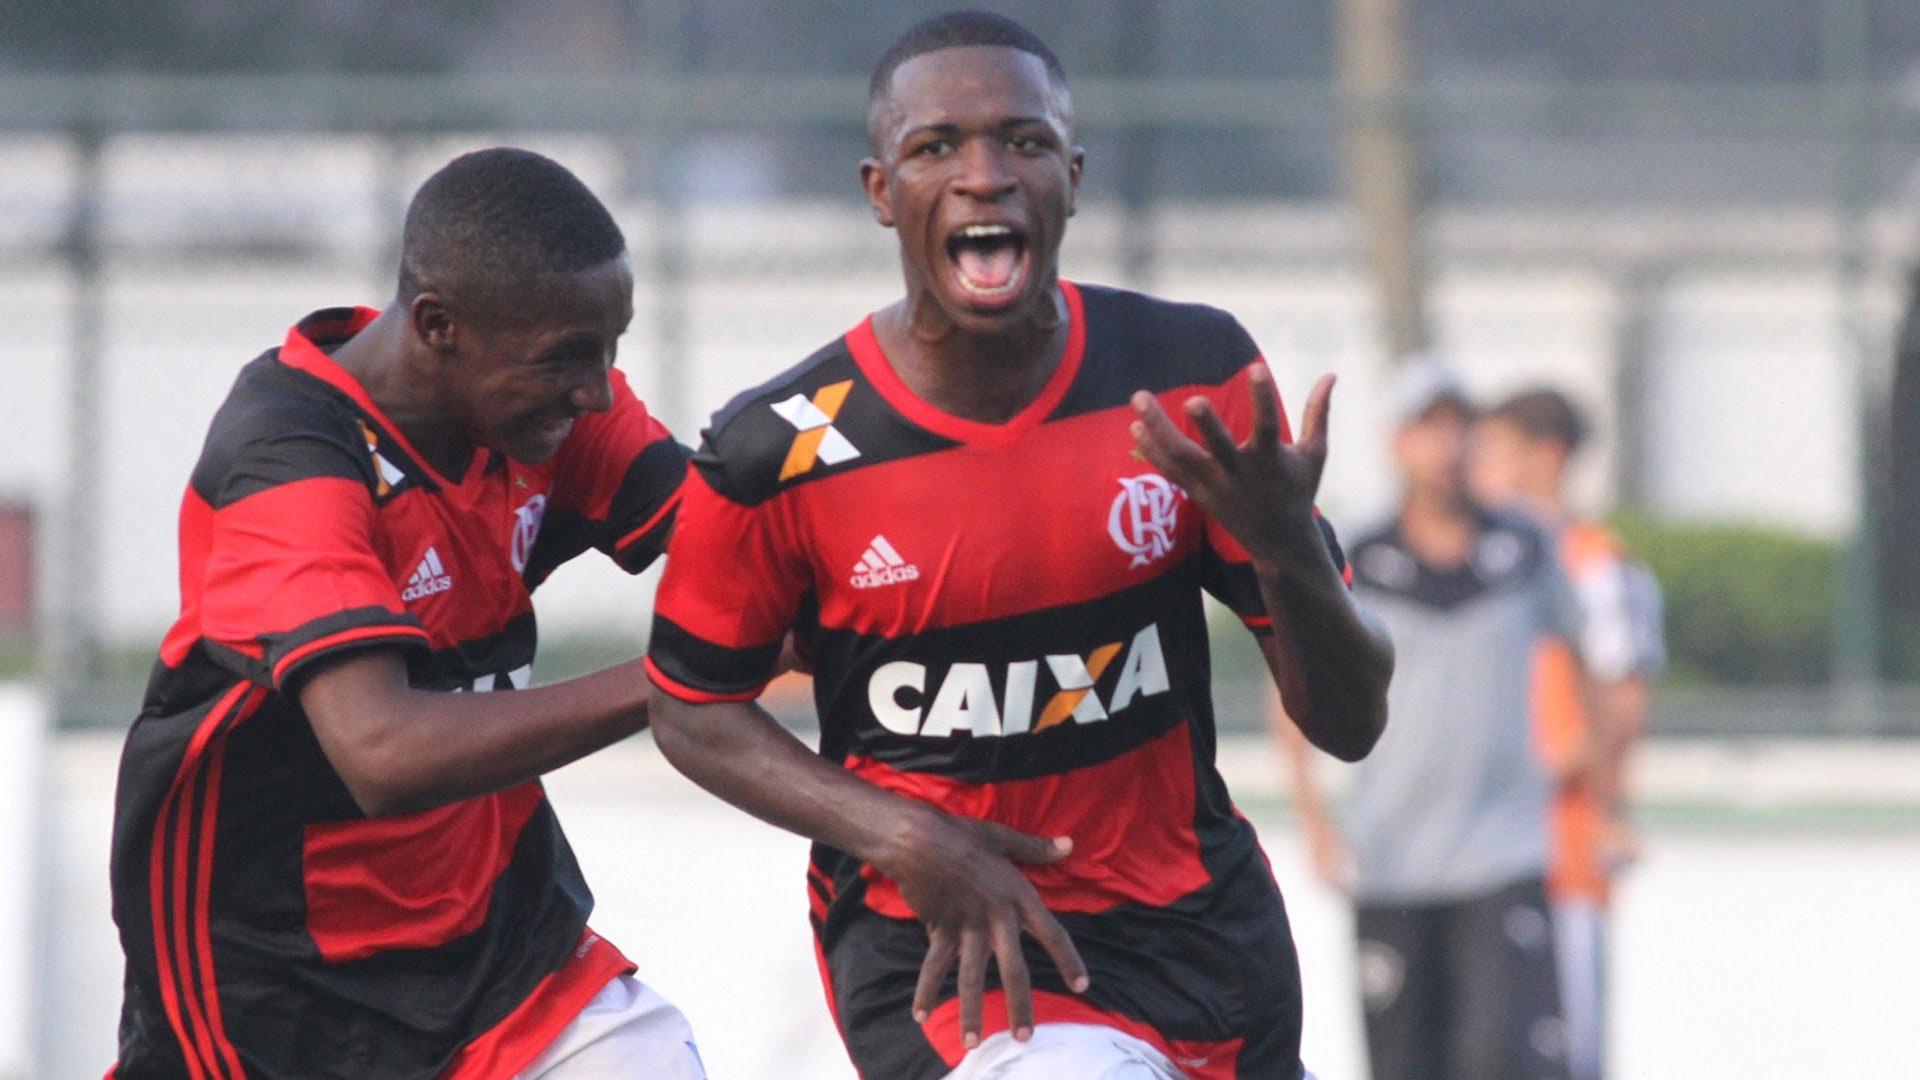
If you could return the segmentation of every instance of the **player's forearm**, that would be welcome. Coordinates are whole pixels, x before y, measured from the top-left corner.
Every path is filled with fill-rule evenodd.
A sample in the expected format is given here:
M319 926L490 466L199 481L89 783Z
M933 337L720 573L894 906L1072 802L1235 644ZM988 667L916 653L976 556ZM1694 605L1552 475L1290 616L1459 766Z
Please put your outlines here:
M865 862L886 866L903 851L922 845L926 834L937 830L945 817L926 805L886 791L821 758L753 702L690 705L656 689L653 726L656 743L673 766L707 791L768 823L845 851Z
M605 747L646 727L650 688L639 660L552 686L512 692L475 694L418 691L388 684L373 693L354 685L311 688L302 696L323 747L363 812L375 817L418 811L517 786Z
M1315 529L1313 544L1274 568L1256 567L1262 596L1274 629L1264 652L1287 712L1311 744L1343 760L1355 761L1365 756L1377 741L1386 723L1386 692L1393 666L1392 645L1384 628L1352 599Z

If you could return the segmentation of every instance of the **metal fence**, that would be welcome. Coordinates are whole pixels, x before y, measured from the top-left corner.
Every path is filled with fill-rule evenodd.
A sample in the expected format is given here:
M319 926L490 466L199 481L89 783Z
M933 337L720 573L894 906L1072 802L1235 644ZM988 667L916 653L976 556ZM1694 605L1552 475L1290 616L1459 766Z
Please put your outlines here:
M1491 82L1424 84L1403 100L1360 98L1318 82L1177 78L1077 80L1074 94L1091 160L1086 202L1068 237L1067 273L1218 303L1243 317L1294 394L1323 369L1343 373L1342 408L1325 502L1336 520L1377 513L1391 495L1376 401L1392 360L1353 216L1328 178L1347 122L1391 113L1424 149L1431 204L1421 232L1435 338L1483 393L1546 378L1568 387L1598 414L1600 443L1577 478L1585 501L1675 517L1756 520L1843 541L1850 548L1833 686L1758 698L1688 689L1662 715L1670 730L1920 731L1920 722L1873 678L1873 552L1861 512L1883 479L1869 452L1914 239L1920 115L1837 49L1828 80L1802 89ZM635 252L637 318L621 360L643 396L687 440L728 396L795 361L898 290L890 237L867 218L853 175L865 145L858 78L682 74L655 67L633 78L0 76L0 301L9 402L0 483L39 513L38 608L71 714L125 715L126 685L173 611L173 511L206 421L237 368L310 308L388 298L401 209L415 184L459 149L505 141L545 150L572 167L614 207ZM565 571L542 597L550 635L595 655L639 647L649 584Z

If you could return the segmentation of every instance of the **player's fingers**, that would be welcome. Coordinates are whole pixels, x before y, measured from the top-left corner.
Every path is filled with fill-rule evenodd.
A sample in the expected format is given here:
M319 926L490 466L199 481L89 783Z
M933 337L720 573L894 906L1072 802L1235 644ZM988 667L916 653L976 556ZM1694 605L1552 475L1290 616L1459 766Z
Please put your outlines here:
M1254 423L1252 446L1263 447L1275 445L1279 442L1280 424L1278 397L1271 371L1265 362L1255 362L1249 375L1249 390L1252 400Z
M1051 912L1046 909L1035 892L1023 908L1024 920L1023 929L1036 940L1052 959L1064 982L1076 993L1084 992L1091 983L1087 969L1068 933Z
M1303 448L1312 447L1312 452L1323 453L1328 431L1331 395L1337 379L1336 375L1329 373L1317 380L1309 394L1303 414L1299 441Z
M1142 391L1135 394L1133 404L1140 418L1132 426L1136 444L1149 459L1166 471L1170 468L1189 470L1204 462L1207 456L1204 450L1183 434L1152 395Z
M1016 1041L1024 1042L1031 1036L1033 1017L1029 970L1022 950L1020 926L1010 918L995 921L993 928L994 953L999 970L1000 982L1006 998L1009 1026Z
M1204 450L1183 436L1178 436L1180 442L1172 444L1155 440L1141 421L1135 421L1131 427L1138 455L1154 467L1167 479L1182 489L1191 492L1200 488L1211 480L1210 470L1217 471L1218 466Z
M924 1022L937 1000L947 974L952 968L956 957L957 945L955 934L950 930L935 927L929 931L929 949L921 967L911 1009L915 1022Z
M1240 451L1234 440L1210 402L1203 398L1195 397L1186 402L1185 409L1213 458L1223 466L1230 467L1237 461Z
M995 822L980 821L976 827L1002 855L1015 862L1030 864L1043 864L1055 862L1071 853L1073 843L1069 837L1041 837L1019 831Z
M958 962L958 989L960 1022L963 1045L969 1049L978 1045L982 1029L983 1001L987 960L990 948L986 932L976 927L968 926L961 929Z

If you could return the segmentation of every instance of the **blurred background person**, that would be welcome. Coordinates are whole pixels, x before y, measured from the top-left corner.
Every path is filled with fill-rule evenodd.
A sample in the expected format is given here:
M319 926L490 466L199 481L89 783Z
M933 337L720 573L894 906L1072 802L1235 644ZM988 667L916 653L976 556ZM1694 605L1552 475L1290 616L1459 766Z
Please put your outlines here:
M1473 411L1459 378L1434 359L1407 363L1388 392L1395 429L1390 450L1404 493L1391 519L1358 535L1351 552L1355 592L1387 623L1399 657L1389 696L1389 725L1374 753L1355 767L1340 827L1326 810L1303 739L1286 737L1301 818L1319 875L1354 900L1366 1042L1375 1080L1527 1080L1564 1075L1565 1061L1546 887L1551 779L1533 742L1530 701L1534 650L1542 638L1578 641L1580 613L1547 536L1528 519L1487 509L1474 502L1466 487L1466 461Z
M1589 423L1569 398L1556 389L1535 386L1510 396L1489 411L1475 426L1468 460L1470 488L1481 502L1526 513L1551 534L1581 607L1584 624L1576 648L1551 635L1542 639L1537 652L1534 697L1536 736L1552 771L1565 779L1556 793L1551 826L1552 858L1548 875L1571 1071L1576 1080L1595 1080L1604 1075L1605 927L1613 876L1631 860L1638 844L1624 816L1626 758L1647 724L1651 680L1665 665L1659 586L1650 571L1631 556L1605 523L1579 516L1570 505L1567 489L1569 466L1586 439ZM1596 758L1583 769L1578 758L1590 748ZM1578 674L1584 663L1586 686Z

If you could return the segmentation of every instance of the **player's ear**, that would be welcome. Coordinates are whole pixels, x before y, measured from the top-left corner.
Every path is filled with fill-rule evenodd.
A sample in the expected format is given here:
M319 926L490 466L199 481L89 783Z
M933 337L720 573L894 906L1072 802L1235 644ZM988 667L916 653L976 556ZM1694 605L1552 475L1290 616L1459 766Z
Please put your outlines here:
M447 356L455 351L454 319L444 300L431 291L418 293L409 304L409 323L416 338L428 349L438 355Z
M869 199L871 209L877 222L884 227L893 228L894 222L890 197L890 186L885 167L880 160L874 157L868 157L862 161L860 168L861 183Z
M1067 213L1070 218L1077 209L1077 197L1084 169L1086 155L1083 147L1076 145L1069 150L1069 167L1067 207Z

